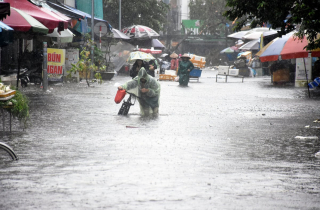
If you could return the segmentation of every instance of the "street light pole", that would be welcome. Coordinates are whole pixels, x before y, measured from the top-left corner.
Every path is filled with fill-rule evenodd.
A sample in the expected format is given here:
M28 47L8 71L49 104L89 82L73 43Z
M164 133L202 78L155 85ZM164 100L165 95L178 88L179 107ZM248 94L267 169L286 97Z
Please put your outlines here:
M119 0L119 30L121 30L121 0Z

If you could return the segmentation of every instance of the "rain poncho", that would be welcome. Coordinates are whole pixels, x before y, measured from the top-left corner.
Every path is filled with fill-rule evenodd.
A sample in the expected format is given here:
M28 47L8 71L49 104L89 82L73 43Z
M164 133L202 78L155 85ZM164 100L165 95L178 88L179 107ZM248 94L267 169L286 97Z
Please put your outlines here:
M187 86L188 85L190 72L189 73L188 68L191 72L194 68L194 66L192 62L188 60L189 61L181 61L179 62L179 66L177 75L179 76L179 84L183 86Z
M138 77L137 75L133 80L126 82L123 86L122 84L122 88L127 90L127 91L135 94L138 96L138 100L140 105L140 112L142 116L144 116L149 115L151 111L154 115L158 114L159 105L160 91L161 88L159 83L152 76L148 75L146 70L144 69L146 68L141 68L138 73ZM141 92L141 88L145 88L149 90L149 91L145 93ZM142 78L146 79L146 83L141 83L140 80Z

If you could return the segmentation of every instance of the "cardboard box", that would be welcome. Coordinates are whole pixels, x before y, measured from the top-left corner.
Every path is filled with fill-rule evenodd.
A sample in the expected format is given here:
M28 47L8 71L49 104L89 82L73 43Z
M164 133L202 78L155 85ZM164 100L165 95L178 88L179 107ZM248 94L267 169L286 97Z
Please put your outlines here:
M229 75L234 76L238 76L239 74L239 69L229 69Z
M173 75L160 74L159 76L159 80L161 80L174 81L176 77L177 76Z
M219 66L218 69L218 74L221 75L228 75L229 71L229 66Z

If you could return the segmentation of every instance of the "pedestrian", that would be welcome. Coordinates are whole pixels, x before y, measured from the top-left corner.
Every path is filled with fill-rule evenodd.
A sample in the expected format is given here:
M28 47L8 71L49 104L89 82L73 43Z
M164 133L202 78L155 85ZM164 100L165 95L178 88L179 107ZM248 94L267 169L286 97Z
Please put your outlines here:
M147 72L150 76L155 77L155 69L157 69L156 61L154 60L150 60L149 62L149 66L147 70Z
M146 69L150 69L147 67L149 67L147 63L140 59L137 59L130 70L130 75L132 78L132 79L136 77L138 74L139 70L143 67Z
M170 56L171 60L171 63L170 70L174 70L176 71L179 66L179 61L178 57L179 57L176 53L172 53Z
M179 64L178 72L177 74L179 78L179 85L182 86L188 86L189 79L189 75L191 70L194 69L194 65L193 64L190 60L191 59L189 55L185 54L181 56L182 60Z
M120 90L124 89L131 92L136 92L138 97L138 99L140 106L140 112L141 116L148 116L152 114L154 116L158 116L159 112L159 107L160 89L161 89L160 85L157 81L156 79L149 75L148 75L146 70L143 66L139 71L137 77L134 78L123 85L118 87L119 91Z

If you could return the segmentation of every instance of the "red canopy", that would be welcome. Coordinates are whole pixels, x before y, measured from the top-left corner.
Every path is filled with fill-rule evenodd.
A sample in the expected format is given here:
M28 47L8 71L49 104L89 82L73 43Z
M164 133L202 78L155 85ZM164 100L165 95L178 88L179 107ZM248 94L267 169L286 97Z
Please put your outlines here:
M48 32L48 28L47 28L42 24L34 18L22 11L18 9L11 7L11 12L10 16L9 16L3 20L3 24L4 23L11 27L16 31L25 32L29 32L47 34Z
M305 37L301 40L298 39L291 36L285 44L280 54L282 59L286 59L299 58L308 57L308 53L310 52L303 48L308 44L308 41L306 37ZM319 49L317 49L311 51L311 55L313 57L318 57L320 56L320 52Z
M21 10L25 12L31 16L36 19L44 25L49 29L49 33L52 33L55 28L58 28L58 31L63 31L63 30L68 28L68 21L58 17L57 15L53 15L49 11L43 10L39 7L33 4L26 0L4 0L5 2L10 3L10 6L14 7Z
M162 52L162 50L156 50L152 49L140 48L139 51L147 53L156 54L161 54Z

